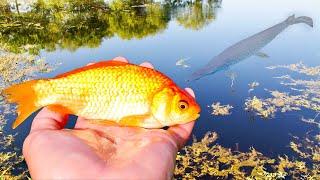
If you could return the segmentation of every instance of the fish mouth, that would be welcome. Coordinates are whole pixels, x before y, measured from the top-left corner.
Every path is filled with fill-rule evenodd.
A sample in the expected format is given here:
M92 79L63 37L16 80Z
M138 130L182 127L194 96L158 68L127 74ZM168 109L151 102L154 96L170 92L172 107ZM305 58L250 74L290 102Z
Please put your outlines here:
M200 114L195 114L191 116L190 119L182 121L180 121L176 124L184 124L197 120L200 116Z
M193 115L191 119L191 121L193 121L199 118L200 116L199 112L198 114Z

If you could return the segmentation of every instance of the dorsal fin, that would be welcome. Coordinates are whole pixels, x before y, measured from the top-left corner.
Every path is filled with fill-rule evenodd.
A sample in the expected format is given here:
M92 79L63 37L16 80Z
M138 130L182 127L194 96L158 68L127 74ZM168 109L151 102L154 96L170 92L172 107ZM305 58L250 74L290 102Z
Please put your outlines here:
M65 73L59 75L54 78L60 78L68 76L72 74L74 74L91 69L102 67L111 66L119 66L128 65L129 63L118 61L113 60L109 60L107 61L103 61L92 64L82 67L75 69Z

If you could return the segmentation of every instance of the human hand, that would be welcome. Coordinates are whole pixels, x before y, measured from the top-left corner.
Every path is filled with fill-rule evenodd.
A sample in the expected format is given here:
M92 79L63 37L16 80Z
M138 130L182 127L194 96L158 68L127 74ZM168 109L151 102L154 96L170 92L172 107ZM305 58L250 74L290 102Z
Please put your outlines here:
M147 129L135 127L103 126L92 124L79 116L74 129L63 129L69 116L56 113L51 111L44 107L34 119L32 125L30 133L26 139L23 146L23 153L31 175L32 179L137 179L171 179L173 174L177 150L183 146L191 134L195 122L170 127L166 130L160 129ZM150 63L142 63L141 66L153 68ZM187 92L194 96L193 90L186 88ZM120 57L113 60L128 61Z

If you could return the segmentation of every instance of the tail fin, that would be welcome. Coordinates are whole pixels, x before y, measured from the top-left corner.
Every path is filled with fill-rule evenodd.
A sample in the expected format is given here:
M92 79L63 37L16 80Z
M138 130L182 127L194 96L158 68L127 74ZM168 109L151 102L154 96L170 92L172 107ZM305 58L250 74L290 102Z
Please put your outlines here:
M304 23L310 26L311 27L313 27L313 19L309 17L305 16L302 16L295 18L295 15L291 15L293 16L289 16L286 21L288 23L291 25L293 24Z
M313 19L309 17L305 16L302 16L295 19L296 23L304 23L310 26L311 27L313 27Z
M14 129L18 126L35 111L39 108L35 106L36 95L34 91L33 87L37 80L32 80L19 84L13 85L3 90L2 95L3 93L6 97L8 102L17 104L17 110L18 116L17 118L12 125L13 130Z

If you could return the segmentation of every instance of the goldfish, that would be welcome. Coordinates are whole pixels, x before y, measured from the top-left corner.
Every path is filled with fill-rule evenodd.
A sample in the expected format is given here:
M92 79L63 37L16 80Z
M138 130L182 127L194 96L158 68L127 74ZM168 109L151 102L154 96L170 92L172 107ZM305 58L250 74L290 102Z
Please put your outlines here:
M147 128L160 128L179 124L183 124L195 120L199 117L200 107L192 96L184 90L180 88L168 77L157 70L124 62L111 60L99 62L89 65L64 73L52 78L32 80L11 86L3 90L2 94L4 95L9 103L16 103L18 116L11 127L14 129L18 126L35 111L45 106L50 110L63 114L72 114L83 117L90 122L101 124L117 124L121 126L131 126Z

